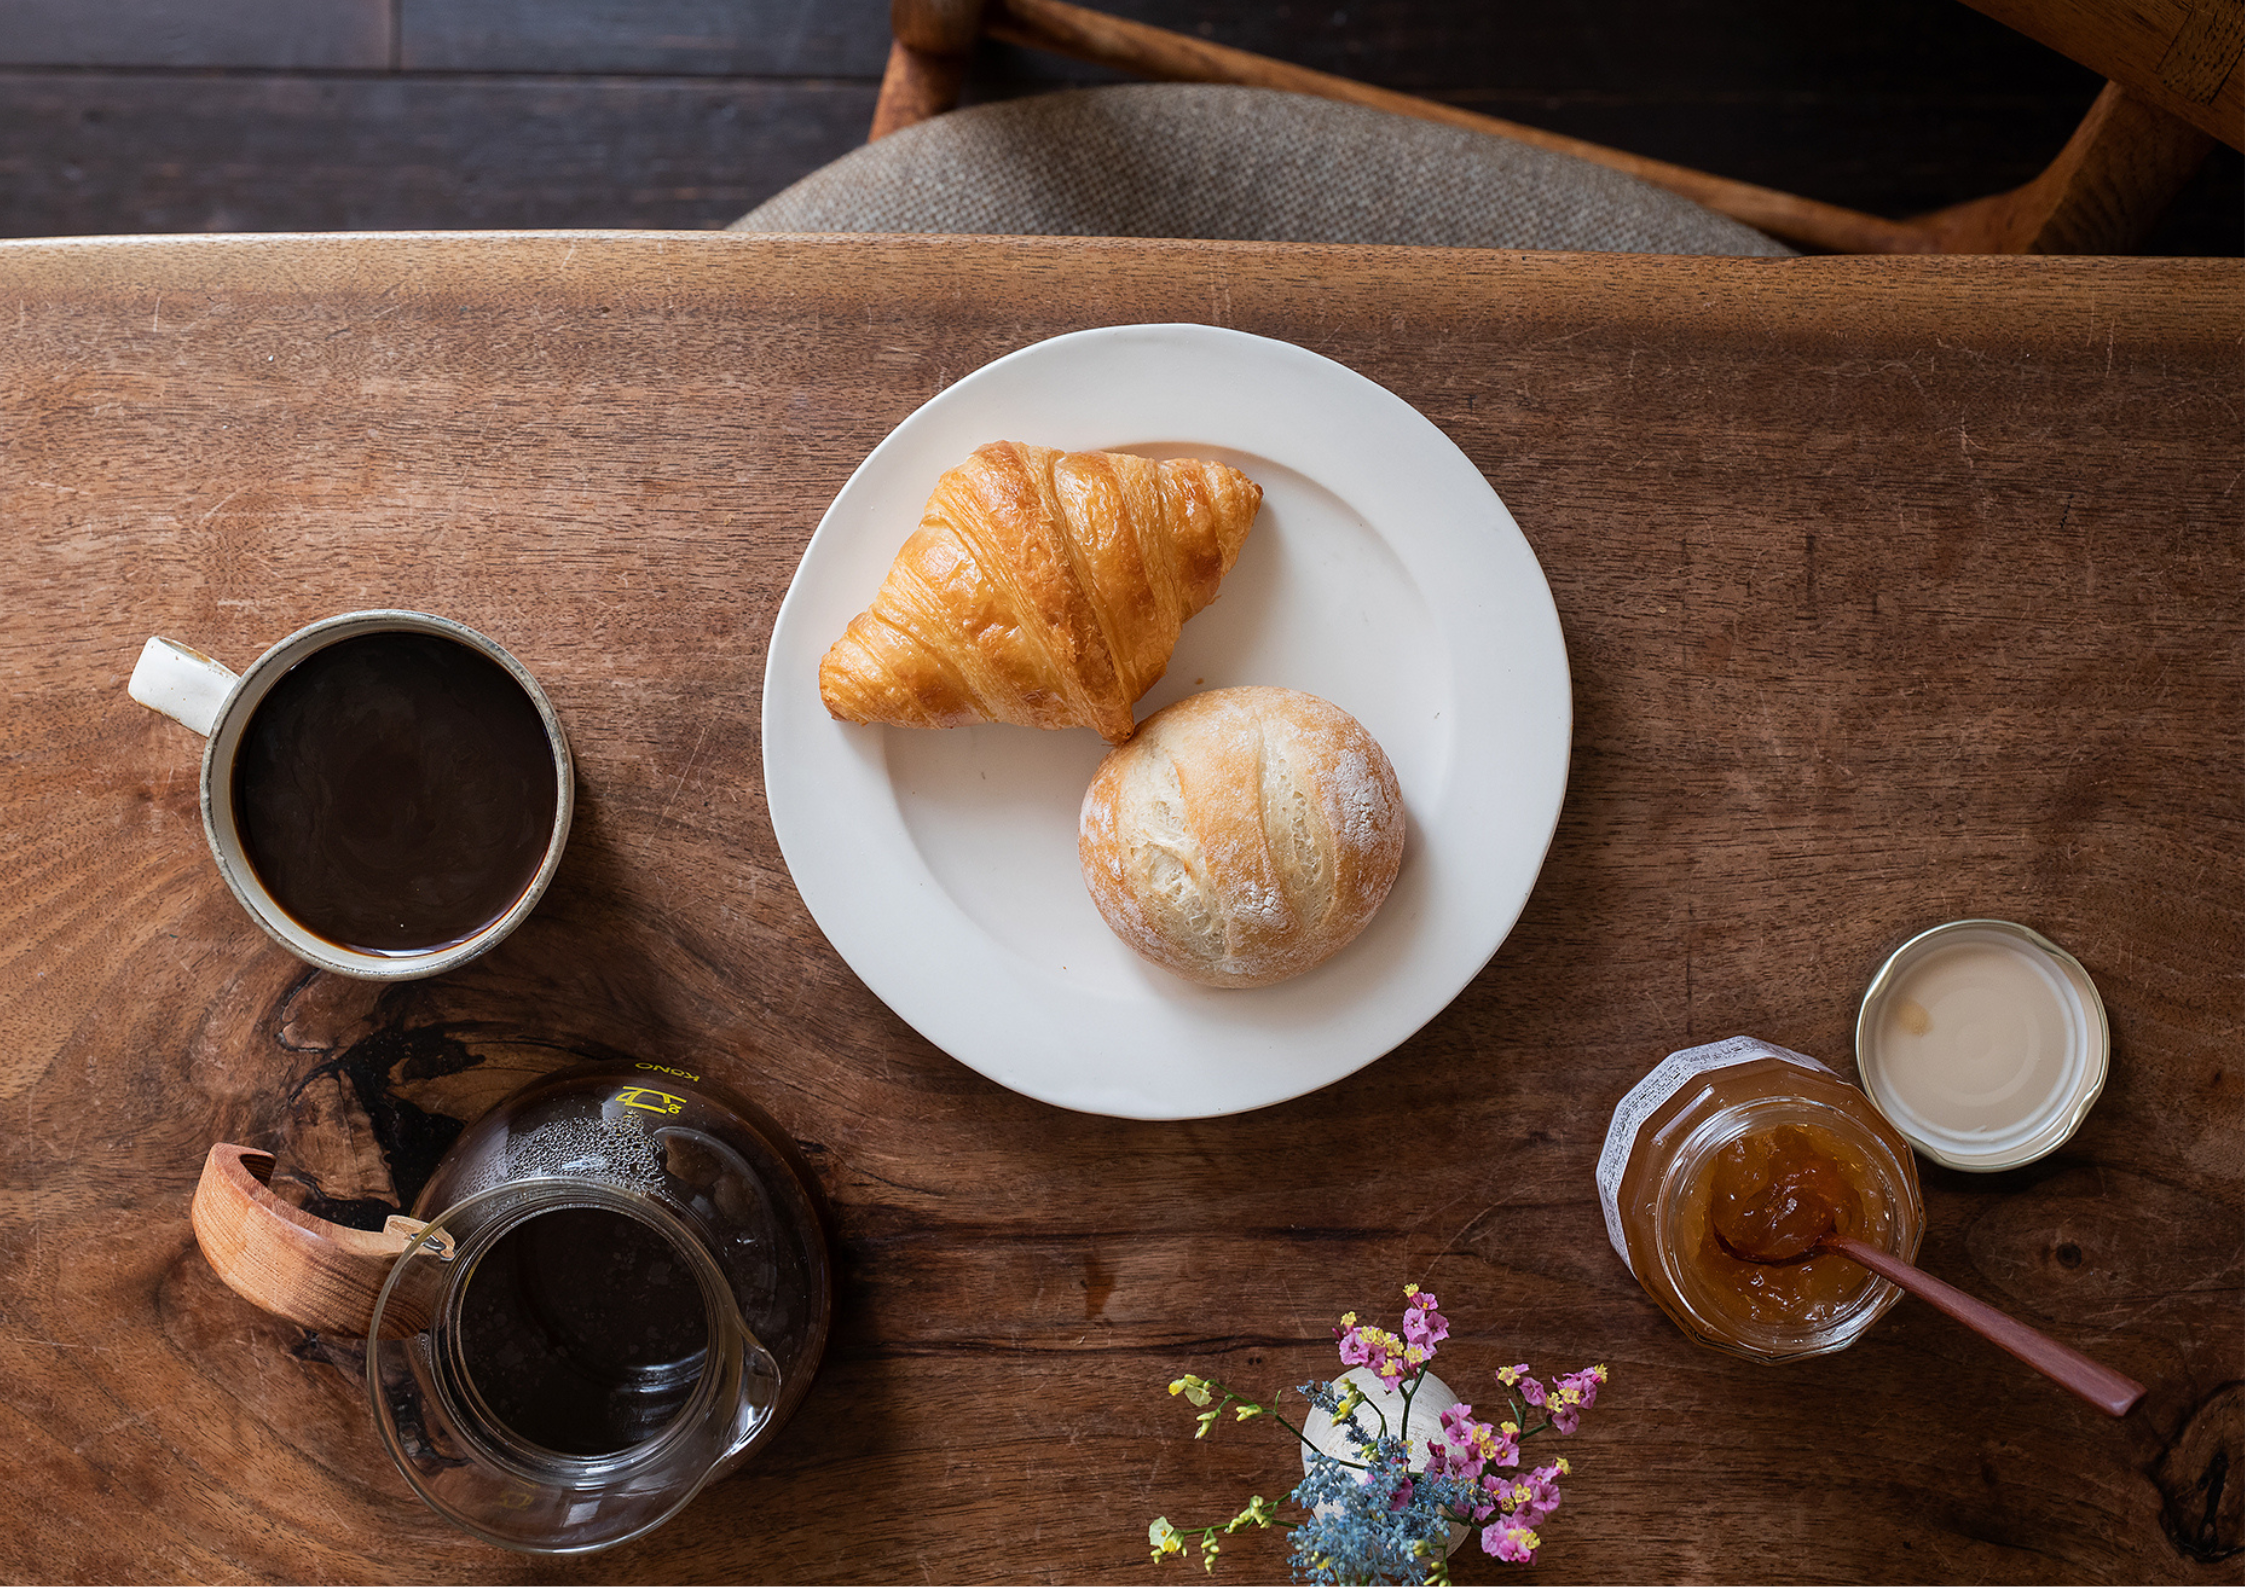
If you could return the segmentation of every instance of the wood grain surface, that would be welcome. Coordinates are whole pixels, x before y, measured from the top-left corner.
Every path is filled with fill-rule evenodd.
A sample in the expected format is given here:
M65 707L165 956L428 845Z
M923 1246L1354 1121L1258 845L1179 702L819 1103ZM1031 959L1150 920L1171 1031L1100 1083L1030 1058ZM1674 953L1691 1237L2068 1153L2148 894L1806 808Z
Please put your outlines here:
M1469 1399L1499 1364L1612 1369L1533 1571L1460 1554L1460 1579L2234 1583L2245 1538L2245 981L2244 271L2224 261L1688 260L1264 246L576 233L0 244L0 513L5 513L0 912L0 1575L13 1580L1147 1581L1146 1521L1219 1518L1289 1485L1293 1451L1254 1423L1200 1441L1165 1383L1188 1369L1269 1390L1337 1370L1328 1329L1344 1309L1386 1318L1415 1280L1455 1319L1438 1368ZM1389 385L1453 438L1496 485L1543 562L1569 642L1576 727L1567 805L1536 893L1495 961L1412 1041L1335 1087L1242 1117L1151 1125L1057 1112L986 1083L895 1019L831 952L792 889L764 811L757 716L766 635L812 526L859 459L918 404L991 358L1064 330L1142 320L1202 320L1296 341ZM188 1198L212 1141L268 1148L303 1202L371 1228L410 1199L462 1122L572 1051L618 1051L706 1070L753 1096L801 1141L835 1207L841 1285L835 1341L806 1408L769 1451L646 1540L576 1562L513 1557L456 1534L412 1498L380 1449L354 1344L268 1318L218 1284L192 1242ZM1930 1310L1907 1301L1843 1355L1771 1370L1694 1347L1659 1315L1605 1244L1590 1172L1614 1100L1668 1050L1745 1031L1848 1065L1855 1002L1885 952L1924 925L1975 913L2033 924L2084 960L2112 1013L2112 1080L2078 1136L2040 1165L1985 1177L1929 1169L1923 1266L2151 1386L2115 1424ZM436 609L497 637L541 677L579 757L578 825L549 899L498 952L447 978L386 988L311 973L256 932L217 878L196 814L200 742L124 694L142 639L163 632L239 665L308 619L377 604ZM1284 1579L1276 1539L1231 1545L1217 1580Z

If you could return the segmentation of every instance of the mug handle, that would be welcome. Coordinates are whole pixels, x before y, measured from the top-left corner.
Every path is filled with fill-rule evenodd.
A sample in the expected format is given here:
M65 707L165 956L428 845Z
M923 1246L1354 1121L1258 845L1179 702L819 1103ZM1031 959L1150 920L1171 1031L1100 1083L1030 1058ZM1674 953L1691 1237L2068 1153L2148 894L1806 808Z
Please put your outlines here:
M370 1330L376 1299L395 1259L415 1247L426 1223L393 1214L380 1232L352 1228L318 1218L282 1201L267 1186L276 1161L272 1153L220 1142L210 1149L190 1207L191 1221L202 1252L223 1283L263 1309L320 1332L365 1337ZM402 1312L396 1297L384 1318L383 1337L407 1337L428 1327L431 1319ZM440 1236L443 1257L450 1259L450 1237Z
M201 736L209 737L225 700L238 680L238 675L208 655L168 639L153 636L146 641L127 688L131 699L171 717Z

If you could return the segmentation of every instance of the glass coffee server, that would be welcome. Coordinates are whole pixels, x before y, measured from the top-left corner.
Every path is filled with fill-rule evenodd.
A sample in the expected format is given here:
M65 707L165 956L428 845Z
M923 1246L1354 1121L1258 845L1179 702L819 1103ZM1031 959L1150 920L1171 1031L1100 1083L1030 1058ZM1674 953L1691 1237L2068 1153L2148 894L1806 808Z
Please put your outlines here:
M214 1147L195 1200L197 1237L223 1279L259 1304L313 1326L359 1325L367 1339L366 1382L378 1429L405 1479L437 1512L485 1541L528 1552L579 1554L647 1533L766 1444L807 1392L830 1325L833 1278L813 1180L783 1131L745 1099L687 1070L625 1060L570 1068L532 1083L467 1128L438 1165L413 1208L379 1235L326 1223L280 1201L262 1182L272 1158L231 1146Z

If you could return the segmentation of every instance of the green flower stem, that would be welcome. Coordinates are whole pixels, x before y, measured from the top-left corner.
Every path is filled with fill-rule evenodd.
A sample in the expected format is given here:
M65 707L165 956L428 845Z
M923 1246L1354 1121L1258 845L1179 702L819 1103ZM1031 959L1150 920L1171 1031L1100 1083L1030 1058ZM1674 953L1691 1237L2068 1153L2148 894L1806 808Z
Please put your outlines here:
M1220 1380L1204 1380L1206 1389L1219 1397L1216 1403L1199 1415L1203 1433L1215 1425L1223 1410L1236 1403L1253 1416L1268 1417L1289 1432L1303 1445L1315 1451L1316 1446L1302 1429L1290 1422L1273 1407L1239 1396ZM1350 1469L1361 1470L1370 1469L1365 1464L1344 1460L1336 1456L1325 1456ZM1382 1416L1383 1431L1386 1422ZM1374 1405L1375 1415L1380 1414Z
M1223 1535L1234 1526L1232 1522L1218 1522L1210 1524L1186 1523L1173 1523L1174 1529L1180 1536L1212 1533ZM1289 1530L1298 1528L1303 1522L1274 1518L1261 1524L1268 1527Z
M1337 1456L1325 1455L1308 1437L1304 1430L1295 1426L1273 1411L1263 1412L1295 1436L1302 1445L1350 1469L1364 1470L1369 1468L1364 1464L1345 1460Z

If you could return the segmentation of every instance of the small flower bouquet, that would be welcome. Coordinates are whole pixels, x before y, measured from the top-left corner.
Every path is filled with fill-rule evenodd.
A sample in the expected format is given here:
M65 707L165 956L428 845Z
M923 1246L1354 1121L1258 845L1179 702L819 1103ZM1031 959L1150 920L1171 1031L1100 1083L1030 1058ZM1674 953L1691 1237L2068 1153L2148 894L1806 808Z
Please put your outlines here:
M1288 1429L1302 1445L1305 1474L1290 1496L1308 1515L1293 1521L1279 1519L1280 1505L1258 1496L1229 1521L1180 1528L1160 1517L1148 1529L1155 1563L1186 1551L1188 1535L1197 1531L1204 1565L1213 1572L1221 1538L1249 1525L1290 1529L1295 1579L1326 1583L1449 1583L1448 1556L1475 1527L1484 1551L1510 1563L1531 1563L1542 1544L1539 1530L1560 1504L1559 1479L1571 1471L1564 1458L1519 1474L1521 1443L1544 1432L1573 1433L1609 1375L1603 1365L1562 1376L1548 1389L1521 1363L1494 1372L1507 1408L1493 1421L1481 1420L1426 1368L1450 1330L1433 1294L1408 1285L1401 1335L1360 1324L1351 1312L1334 1331L1345 1375L1297 1389L1312 1409L1297 1428L1271 1405L1247 1398L1220 1382L1187 1374L1168 1386L1201 1408L1197 1437L1205 1436L1228 1408L1239 1421L1268 1417ZM1529 1407L1541 1418L1528 1427Z

